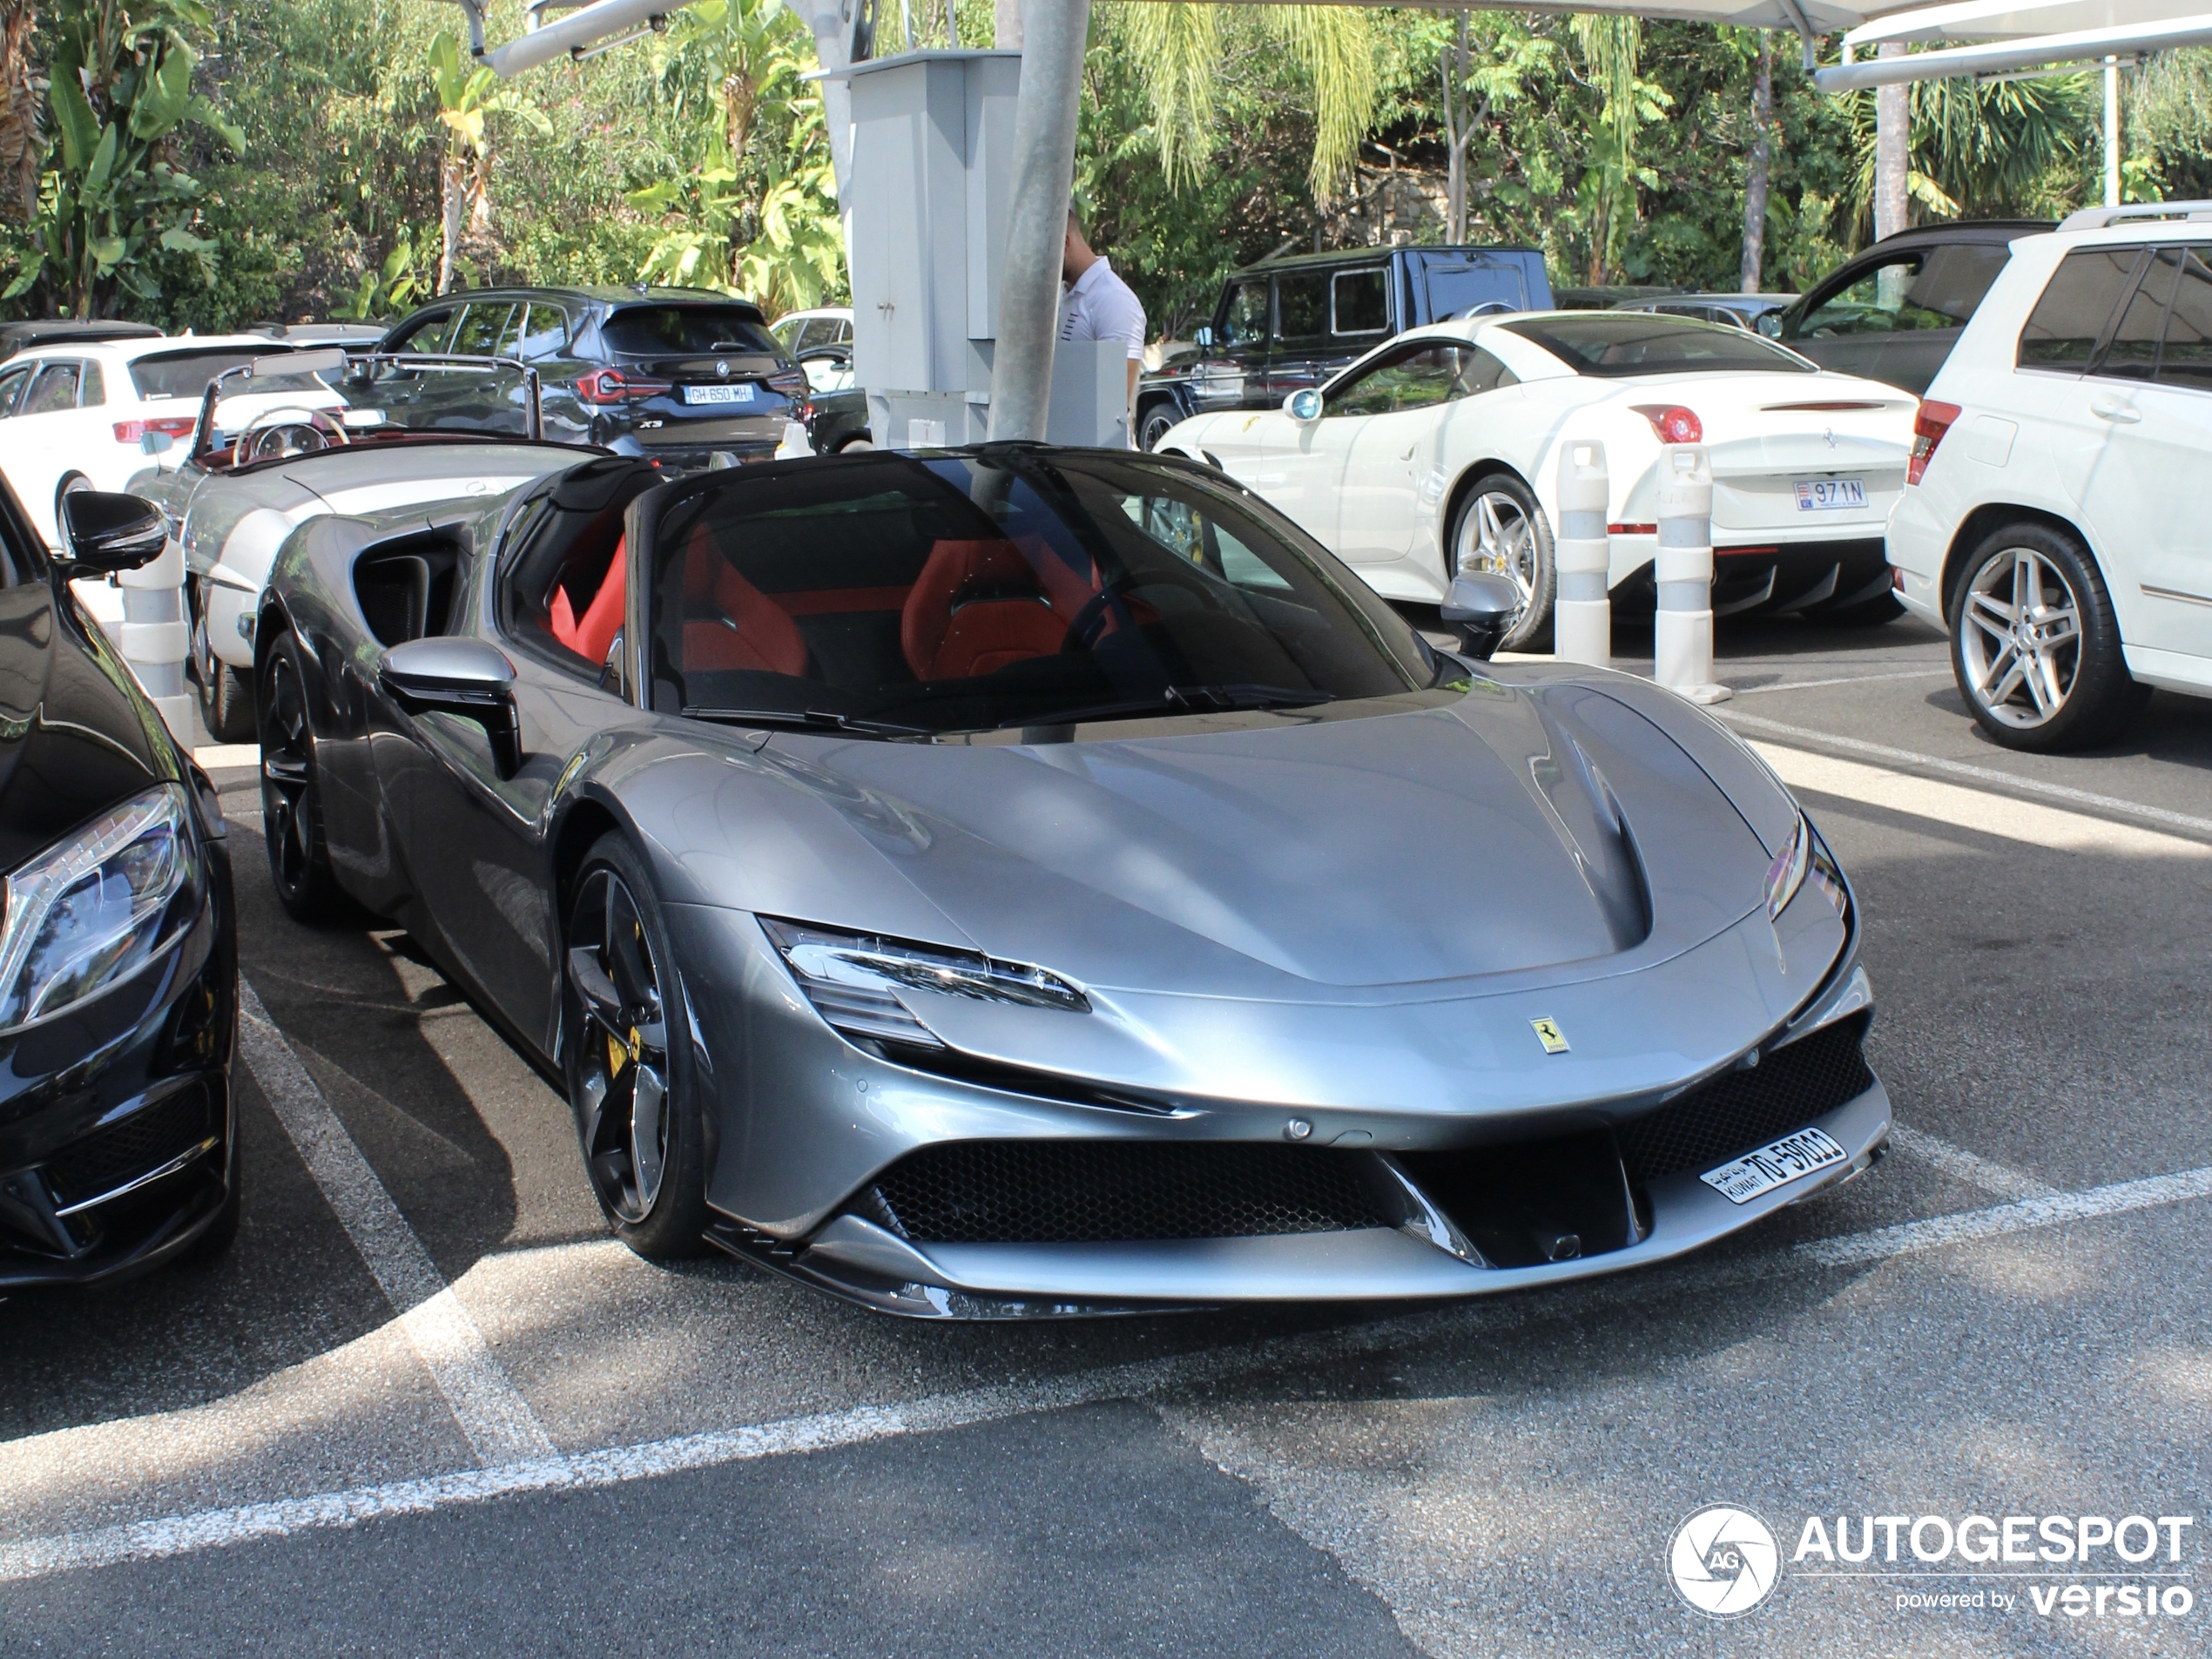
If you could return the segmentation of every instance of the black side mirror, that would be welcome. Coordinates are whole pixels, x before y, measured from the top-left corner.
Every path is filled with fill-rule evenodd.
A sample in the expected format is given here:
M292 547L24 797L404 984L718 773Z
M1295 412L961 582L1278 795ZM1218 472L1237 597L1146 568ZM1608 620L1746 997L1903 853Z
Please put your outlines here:
M1455 577L1440 609L1440 620L1459 631L1463 653L1478 660L1489 660L1504 636L1519 617L1523 604L1518 590L1509 578L1492 572L1467 571Z
M62 562L71 577L112 574L141 568L161 556L167 540L166 519L158 505L128 494L82 490L61 497L61 525L67 552Z
M512 689L516 673L509 660L495 647L481 640L432 636L403 643L387 651L378 664L378 683L384 691L409 714L442 712L482 725L488 735L496 766L502 779L512 776L522 764L519 726Z

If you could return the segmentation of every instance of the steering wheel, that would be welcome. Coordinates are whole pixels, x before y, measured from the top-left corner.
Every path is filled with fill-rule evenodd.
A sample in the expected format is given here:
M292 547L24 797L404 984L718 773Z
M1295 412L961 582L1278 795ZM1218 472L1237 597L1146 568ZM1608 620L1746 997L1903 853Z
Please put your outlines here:
M350 437L342 425L325 414L303 408L285 407L267 411L254 418L240 434L234 450L234 465L314 453L350 444Z
M1131 609L1149 612L1151 622L1161 620L1163 607L1135 597L1151 589L1172 591L1177 601L1163 609L1168 611L1190 609L1217 610L1225 609L1217 597L1178 583L1159 579L1137 579L1109 586L1094 594L1071 619L1062 651L1093 650L1099 637L1106 631L1110 620L1136 631L1145 624Z

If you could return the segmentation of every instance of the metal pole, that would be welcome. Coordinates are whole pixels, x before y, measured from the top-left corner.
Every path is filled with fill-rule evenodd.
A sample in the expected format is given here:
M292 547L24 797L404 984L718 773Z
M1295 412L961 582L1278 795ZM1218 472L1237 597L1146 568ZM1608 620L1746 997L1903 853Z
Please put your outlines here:
M1013 181L993 370L989 435L994 441L1043 439L1049 409L1067 218L1069 212L1089 0L1025 0L1022 72L1015 127L1015 175Z
M2121 205L2121 175L2118 61L2116 56L2107 56L2103 62L2104 118L2105 206L2115 207Z

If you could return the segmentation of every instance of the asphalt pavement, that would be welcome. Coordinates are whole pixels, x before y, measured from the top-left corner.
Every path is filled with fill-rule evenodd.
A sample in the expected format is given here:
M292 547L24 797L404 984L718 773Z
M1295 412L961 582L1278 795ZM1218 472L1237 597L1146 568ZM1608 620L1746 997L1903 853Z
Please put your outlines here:
M369 922L308 930L285 920L268 892L252 772L223 768L253 1008L239 1073L249 1196L239 1242L224 1261L97 1293L0 1303L0 1653L728 1651L765 1655L2196 1654L2207 1647L2203 1495L2212 1485L2212 1116L2206 1113L2207 895L2212 893L2212 705L2159 694L2128 738L2094 756L2025 758L1990 745L1963 713L1939 637L1912 622L1847 632L1780 621L1723 627L1720 677L1739 693L1719 709L1797 791L1858 886L1879 1013L1868 1050L1897 1110L1898 1150L1867 1176L1685 1262L1545 1291L1413 1312L1344 1306L1037 1325L926 1325L889 1320L721 1258L657 1269L610 1242L585 1184L565 1103L397 932ZM1688 1517L1723 1503L1763 1520L1780 1551L1773 1588L1740 1617L1714 1618L1677 1593L1670 1548ZM1912 1548L2012 1517L2061 1518L2192 1518L2134 1562L2103 1542L2087 1561L1923 1560ZM1900 1544L1854 1563L1862 1517L1887 1517ZM1849 1541L1840 1557L1800 1548L1813 1518Z

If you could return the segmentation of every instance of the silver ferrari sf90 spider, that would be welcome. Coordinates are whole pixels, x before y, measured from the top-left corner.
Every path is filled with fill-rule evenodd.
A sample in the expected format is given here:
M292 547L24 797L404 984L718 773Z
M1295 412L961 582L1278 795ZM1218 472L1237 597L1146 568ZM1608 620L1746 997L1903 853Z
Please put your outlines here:
M1759 759L1696 709L1625 675L1482 661L1480 577L1460 599L1468 651L1439 652L1307 535L1220 474L1163 457L1010 446L764 465L664 483L646 462L579 455L494 502L311 521L285 543L254 635L267 837L279 894L300 916L348 895L409 928L570 1096L590 1178L617 1234L655 1259L712 1244L883 1310L939 1318L1055 1314L1239 1301L1457 1297L1631 1267L1688 1251L1865 1169L1886 1144L1890 1109L1860 1050L1872 1008L1851 891L1818 835Z

